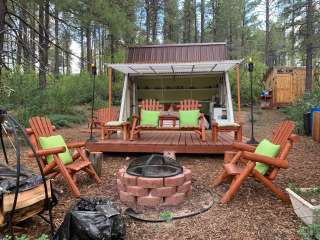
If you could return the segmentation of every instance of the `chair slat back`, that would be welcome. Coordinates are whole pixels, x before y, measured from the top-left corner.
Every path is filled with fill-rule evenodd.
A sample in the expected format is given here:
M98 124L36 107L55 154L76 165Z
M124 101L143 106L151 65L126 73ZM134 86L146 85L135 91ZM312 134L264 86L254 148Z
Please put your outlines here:
M202 106L199 102L198 100L190 99L185 99L180 101L180 105L178 105L179 110L197 110L201 108Z
M280 152L282 151L287 142L289 138L293 133L295 126L293 122L289 121L283 121L276 129L274 132L273 136L272 141L274 144L280 145Z
M280 159L285 159L290 151L284 152L283 151L284 149L289 140L290 137L293 133L295 126L293 122L289 121L283 121L276 129L274 132L273 136L272 141L274 144L280 145L280 152L277 156L282 158ZM279 168L271 166L268 172L267 176L270 180L274 180L278 174Z
M118 107L111 107L111 115L109 119L109 108L102 108L97 110L96 112L96 116L98 120L99 121L104 122L113 121L117 121L119 118L120 111Z
M40 117L36 116L29 119L29 123L30 127L33 131L37 139L40 137L47 137L53 135L53 127L50 120L48 118L44 117Z
M145 99L147 100L142 100L141 104L139 106L141 110L154 111L159 111L163 109L163 107L160 103L160 102L154 99Z
M29 136L30 141L33 145L36 150L40 150L41 148L38 140L40 136L41 137L46 137L54 135L54 128L52 125L50 120L46 117L41 117L37 116L29 119L29 121L30 129L27 129L27 133ZM41 157L41 164L43 168L47 163L45 159L45 157Z

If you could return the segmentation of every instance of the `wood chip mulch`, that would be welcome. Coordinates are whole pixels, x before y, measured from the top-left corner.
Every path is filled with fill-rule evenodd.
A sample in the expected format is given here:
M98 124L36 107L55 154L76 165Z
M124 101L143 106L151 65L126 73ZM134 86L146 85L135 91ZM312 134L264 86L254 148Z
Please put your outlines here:
M243 184L235 198L228 204L217 203L208 211L198 216L173 221L169 223L148 223L136 221L124 216L127 229L127 240L157 239L161 240L180 239L260 239L298 239L297 230L303 224L296 216L291 205L285 205L259 183L250 179ZM290 182L300 187L320 186L320 144L313 142L311 138L302 136L300 142L294 146L289 156L289 169L281 170L275 182L283 189L287 187ZM98 185L82 173L78 179L78 185L85 196L96 196L110 198L122 207L116 189L116 173L121 166L129 164L125 153L121 155L111 155L105 156L103 167L102 184ZM199 185L210 187L213 179L221 169L224 157L220 155L209 156L189 155L178 155L177 158L183 165L192 170L193 180ZM255 135L257 139L270 138L273 129L281 120L285 119L285 115L277 110L256 110ZM53 183L65 192L58 196L60 202L53 210L55 227L58 227L62 222L67 209L77 200L72 197L70 192L65 186L62 179L58 178ZM21 225L29 236L36 237L49 230L48 226L40 218L34 217ZM73 140L84 140L88 137L86 133L79 133L79 125L72 128L59 130L59 133ZM244 130L245 136L250 137L249 114L245 108L245 125ZM225 184L211 190L218 196L222 196L229 186ZM34 162L25 156L24 164L32 168L36 167Z

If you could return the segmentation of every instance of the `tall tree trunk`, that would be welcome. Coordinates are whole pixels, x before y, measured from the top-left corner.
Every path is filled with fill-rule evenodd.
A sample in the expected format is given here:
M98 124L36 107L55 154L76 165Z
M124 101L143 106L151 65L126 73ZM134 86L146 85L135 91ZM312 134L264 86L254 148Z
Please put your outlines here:
M92 42L93 43L92 50L93 60L93 62L96 66L96 59L97 43L97 39L96 34L97 28L96 24L93 24Z
M266 0L266 7L265 5L266 13L265 26L266 30L265 41L265 62L269 69L270 68L272 67L272 61L270 52L271 40L270 22L270 0Z
M22 50L23 46L22 48L23 40L22 42L23 34L23 23L20 19L19 22L17 43L17 49L16 64L20 67L22 63ZM19 13L19 15L22 19L22 9Z
M65 52L62 52L62 57L61 55L62 59L62 72L64 76L66 72L65 70L66 68L65 59Z
M203 43L205 40L205 0L201 0L200 10L201 12L201 21L200 26L201 24L200 28L201 28L200 43L201 42Z
M150 21L151 23L150 18L150 0L145 0L145 4L146 18L145 24L146 26L146 43L149 43L150 39Z
M229 32L228 47L228 52L232 60L234 57L233 50L232 46L233 48L233 30L232 32L233 28L232 21L230 18L229 21L228 26L229 30L228 28Z
M39 34L38 39L39 37L39 86L40 90L44 90L46 86L46 73L45 68L46 68L45 43L45 31L44 27L45 25L44 6L45 2L41 1L39 3L39 31L38 29Z
M111 32L110 37L110 51L111 59L111 63L114 63L115 61L115 55L116 51L115 40L114 36ZM116 78L115 79L115 75L116 74L112 73L112 81L114 82ZM112 72L114 72L113 69Z
M158 7L159 9L158 3L159 5L158 0L152 0L152 26L151 24L152 28L152 43L155 43L157 39L157 29L158 13Z
M83 27L81 27L80 34L80 39L81 51L80 68L81 72L83 72L85 67L84 64L84 54L85 56L84 51L85 51L84 48L84 34Z
M36 44L35 40L36 36L36 32L33 30L34 29L36 29L36 22L34 18L32 17L30 17L30 24L32 28L34 28L32 29L30 29L30 52L34 55L35 55L36 49ZM36 16L37 9L37 5L34 3L32 3L32 12L33 16ZM31 67L34 71L35 69L35 60L33 56L32 57L31 62Z
M69 75L71 72L71 66L70 55L67 51L66 56L66 64L67 74ZM69 52L69 49L68 50Z
M23 21L22 26L22 46L24 59L23 63L23 67L25 72L29 69L31 58L29 50L30 48L28 38L28 33L27 26ZM22 8L21 11L21 16L24 21L28 21L26 20L28 19L26 10L28 9L26 0L22 0L21 3Z
M313 56L313 32L314 30L313 25L314 11L313 0L307 0L306 15L306 72L305 93L309 95L312 91L313 73L312 75L313 69L313 62L312 64Z
M240 42L241 50L241 55L244 56L246 55L246 48L245 43L247 42L246 33L246 2L244 1L242 1L242 7L241 12L242 10L241 17L241 44Z
M292 0L292 4L291 5L292 7L291 12L292 10L291 17L291 47L290 60L291 66L294 66L295 64L295 42L296 44L295 37L295 9L294 3L295 5L295 0Z
M114 63L115 61L115 51L116 53L115 48L115 41L114 36L111 32L110 37L110 49L111 63Z
M5 22L6 10L6 6L7 0L0 0L0 84L2 83L1 78L1 70L3 66L4 62L4 56L3 52L4 44L4 38Z
M216 23L217 7L217 3L216 1L218 0L211 0L212 16L212 36L214 41L216 38Z
M89 64L92 64L92 54L91 37L91 30L90 23L89 23L86 29L86 39L87 55L87 71L90 72L91 70L91 65Z
M197 43L198 41L198 28L197 13L197 0L194 0L193 6L193 10L194 24L194 42Z
M190 43L191 43L192 29L192 15L193 13L192 8L192 4L191 0L189 0L188 16L187 20L188 22L187 38L187 42Z
M105 68L104 64L106 48L106 41L105 43L106 37L106 30L103 26L102 29L102 35L101 50L101 58L102 72L101 74L105 72Z
M102 26L100 25L98 29L98 64L99 74L102 74L103 73L103 69L102 52L103 49L102 44Z
M59 43L59 19L58 21L59 13L57 7L55 7L55 11L54 13L55 19L54 32L55 40L55 44L58 45ZM55 46L54 59L54 74L57 79L59 75L60 60L59 55L59 50L58 46Z
M45 37L44 42L44 57L45 69L48 69L49 59L48 51L49 49L49 37L50 39L49 33L50 13L50 5L49 0L46 0L45 3L45 10L44 8L45 14L45 18L44 33ZM45 82L45 87L46 85L46 80ZM46 75L46 72L45 73Z

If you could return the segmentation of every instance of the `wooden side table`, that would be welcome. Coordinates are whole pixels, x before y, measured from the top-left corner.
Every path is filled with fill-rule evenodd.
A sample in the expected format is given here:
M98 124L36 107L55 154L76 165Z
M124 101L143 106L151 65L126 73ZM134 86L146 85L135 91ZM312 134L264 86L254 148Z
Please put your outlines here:
M176 127L176 121L179 120L179 117L174 115L166 114L162 115L159 116L160 127L163 127L163 121L172 121L173 127Z
M219 131L220 132L234 132L234 140L237 141L242 141L242 128L241 124L229 125L231 126L227 125L223 126L219 126L217 122L213 121L212 124L212 141L213 143L217 142L218 138Z
M128 122L124 122L120 124L122 125L106 125L102 127L101 128L101 139L104 140L106 135L108 139L112 134L112 133L116 131L120 131L122 134L123 140L125 140L125 141L129 139L129 131L130 123Z

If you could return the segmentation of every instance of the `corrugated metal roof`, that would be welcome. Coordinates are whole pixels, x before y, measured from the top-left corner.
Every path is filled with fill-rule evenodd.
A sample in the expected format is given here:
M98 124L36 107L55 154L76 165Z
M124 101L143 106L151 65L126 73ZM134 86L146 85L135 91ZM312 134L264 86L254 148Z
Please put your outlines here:
M226 43L190 43L188 44L174 44L152 45L145 45L139 46L129 47L127 56L126 63L172 63L195 62L199 62L220 61L227 60L227 48Z

